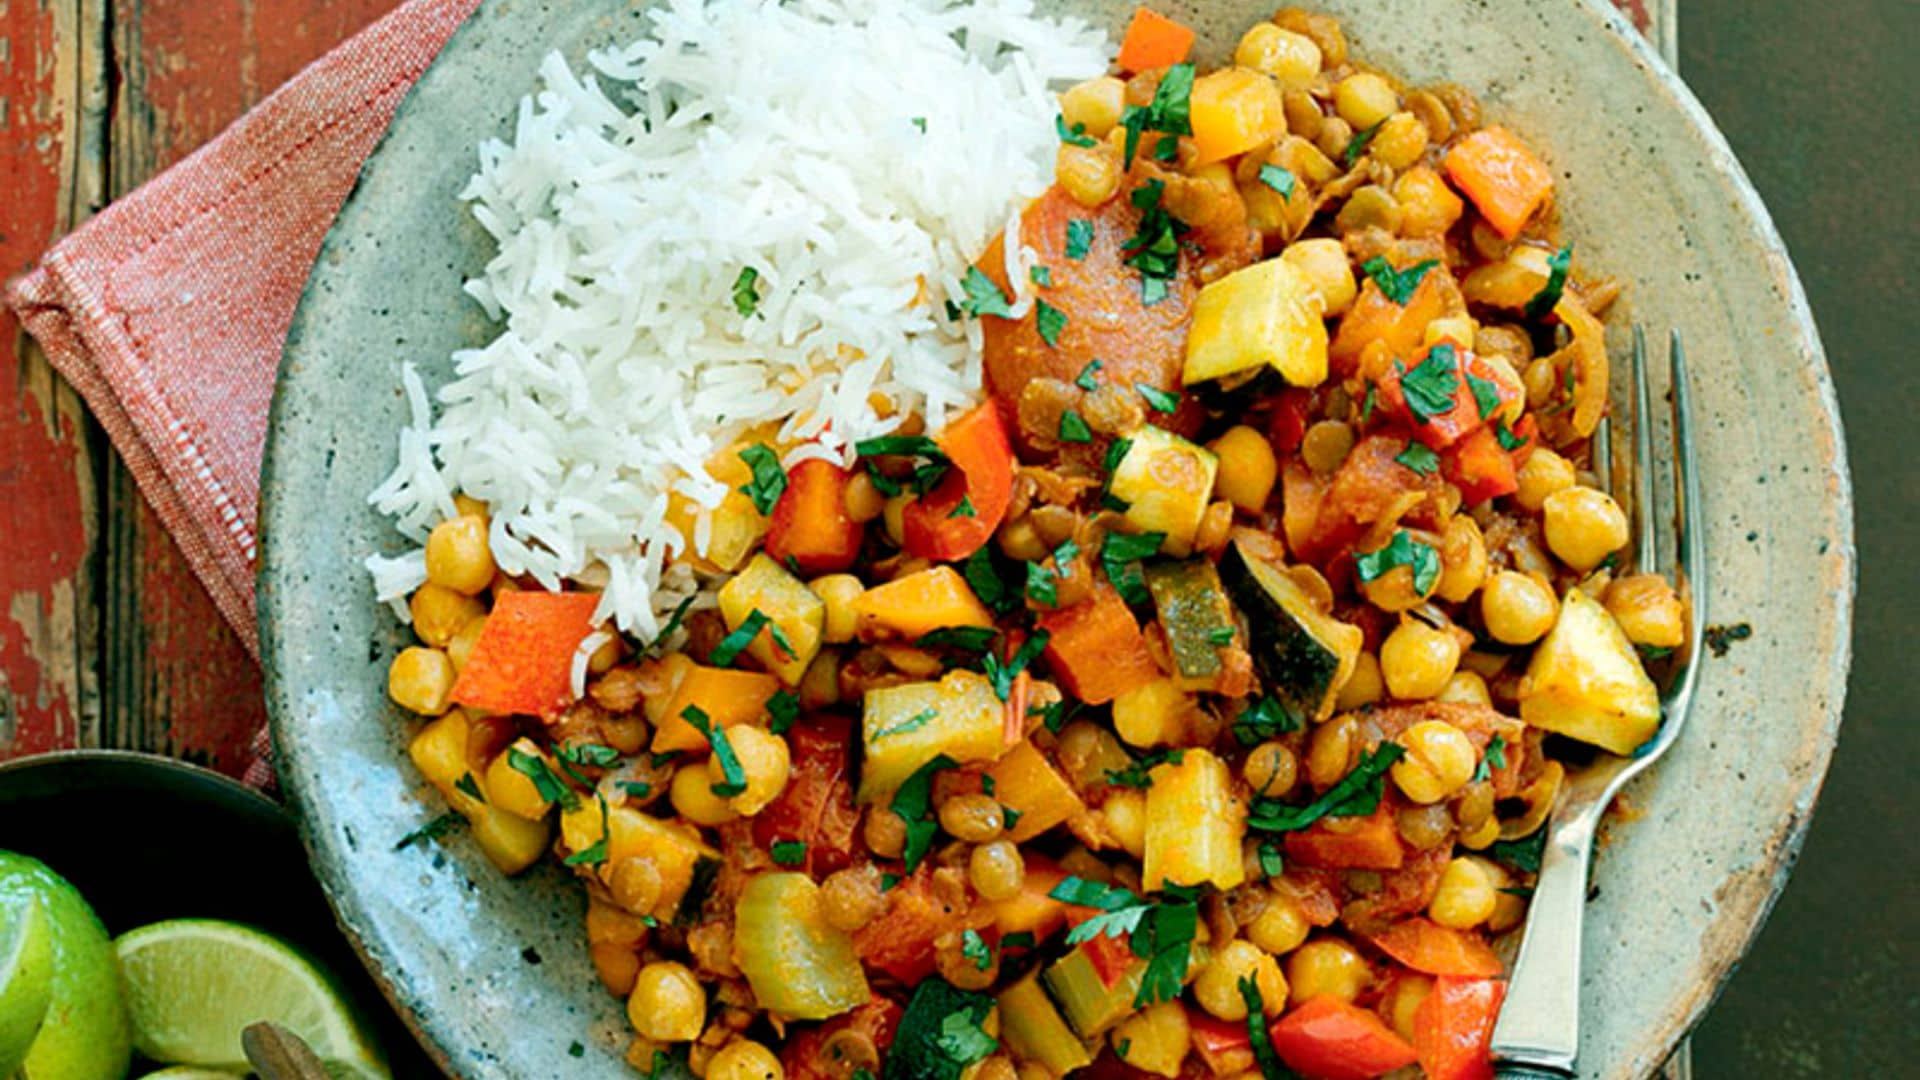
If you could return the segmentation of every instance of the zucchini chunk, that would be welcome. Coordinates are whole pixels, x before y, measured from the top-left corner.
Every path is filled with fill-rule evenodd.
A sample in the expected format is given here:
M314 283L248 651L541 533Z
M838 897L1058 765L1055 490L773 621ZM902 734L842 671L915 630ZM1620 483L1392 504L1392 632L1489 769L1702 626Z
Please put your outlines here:
M870 991L851 936L829 923L819 908L818 888L805 873L761 873L748 882L737 901L734 942L740 968L760 1005L788 1019L817 1020L837 1015L869 1000Z
M1232 609L1218 573L1211 561L1202 558L1147 566L1143 572L1176 668L1176 683L1183 690L1216 691L1226 668L1222 652L1233 648L1237 634Z
M1001 993L998 998L1004 1041L1017 1057L1038 1062L1060 1077L1092 1063L1093 1057L1087 1044L1067 1023L1039 981L1039 972L1033 972Z
M1308 278L1293 265L1277 257L1243 268L1204 287L1195 299L1182 378L1187 386L1271 368L1293 386L1312 387L1326 380L1328 372L1328 340L1317 294Z
M1165 535L1162 552L1177 557L1189 554L1213 489L1219 460L1212 452L1160 428L1148 425L1133 431L1123 456L1111 473L1109 492L1128 506L1122 515L1133 531L1140 533L1159 532Z
M1534 651L1520 695L1520 715L1523 722L1625 755L1630 753L1654 734L1660 724L1661 710L1657 688L1645 672L1631 643L1607 608L1577 587L1568 589L1553 628Z
M1219 573L1234 601L1245 611L1254 663L1267 684L1269 694L1302 718L1319 721L1331 715L1338 690L1353 673L1364 638L1360 628L1337 620L1316 608L1308 594L1282 569L1248 552L1239 540L1232 542L1219 561Z

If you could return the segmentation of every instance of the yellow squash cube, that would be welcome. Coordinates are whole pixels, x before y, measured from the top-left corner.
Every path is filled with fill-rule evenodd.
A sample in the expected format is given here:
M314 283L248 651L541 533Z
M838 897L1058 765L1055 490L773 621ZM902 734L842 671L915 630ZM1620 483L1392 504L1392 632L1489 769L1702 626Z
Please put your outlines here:
M1243 268L1204 287L1195 299L1182 380L1189 385L1271 367L1291 385L1309 387L1322 383L1328 376L1328 340L1316 288L1301 270L1279 257Z
M1189 109L1194 144L1198 152L1197 164L1206 164L1223 160L1279 138L1287 132L1282 89L1272 77L1250 68L1227 67L1197 78L1191 91Z
M1189 553L1214 487L1218 464L1217 455L1176 435L1151 425L1138 428L1130 437L1132 442L1111 476L1109 491L1128 506L1123 516L1135 533L1160 532L1166 534L1161 553L1178 557Z
M790 651L775 640L772 630L762 630L748 646L748 651L787 685L796 687L821 645L824 636L826 604L800 580L764 553L755 555L745 568L720 589L718 597L721 613L730 632L738 629L758 610L781 635Z
M1245 878L1241 847L1245 829L1246 807L1233 797L1230 770L1222 760L1205 749L1187 748L1178 763L1167 762L1152 768L1147 795L1143 887L1154 891L1169 882L1190 887L1209 882L1221 891L1241 885Z
M1631 642L1603 605L1575 586L1566 592L1555 625L1534 652L1521 693L1520 714L1523 722L1622 754L1630 754L1656 732L1662 716L1657 688L1644 670Z
M890 795L919 768L943 753L957 763L992 761L1004 753L1004 719L1006 707L985 677L967 670L953 670L938 681L916 682L868 690L864 696L863 743L865 750L857 801L870 804Z

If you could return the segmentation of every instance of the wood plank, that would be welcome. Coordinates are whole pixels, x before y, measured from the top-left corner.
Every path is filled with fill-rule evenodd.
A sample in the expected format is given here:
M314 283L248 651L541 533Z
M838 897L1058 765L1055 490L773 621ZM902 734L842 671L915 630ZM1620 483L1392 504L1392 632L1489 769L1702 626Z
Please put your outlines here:
M259 670L225 623L117 459L106 479L107 540L104 567L107 600L103 740L112 745L170 753L237 774L247 766L249 742L265 719ZM115 0L114 50L120 74L112 148L112 191L122 194L196 149L307 64L392 7L399 0Z
M95 610L98 434L74 390L58 379L9 314L0 310L0 534L9 540L0 551L0 758L92 743L98 732L98 621ZM0 1L0 192L0 279L27 269L51 240L98 207L103 189L106 81L104 0Z

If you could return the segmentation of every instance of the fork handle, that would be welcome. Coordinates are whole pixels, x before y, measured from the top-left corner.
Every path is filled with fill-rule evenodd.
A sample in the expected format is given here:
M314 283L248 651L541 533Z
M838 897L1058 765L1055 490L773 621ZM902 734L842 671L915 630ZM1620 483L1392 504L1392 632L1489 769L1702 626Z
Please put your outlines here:
M1491 1051L1500 1077L1572 1077L1579 1041L1581 939L1595 814L1569 813L1552 823L1528 912L1525 933L1505 998L1491 1038Z
M1525 1065L1508 1063L1500 1065L1495 1071L1496 1080L1571 1080L1573 1074L1556 1070L1541 1069Z

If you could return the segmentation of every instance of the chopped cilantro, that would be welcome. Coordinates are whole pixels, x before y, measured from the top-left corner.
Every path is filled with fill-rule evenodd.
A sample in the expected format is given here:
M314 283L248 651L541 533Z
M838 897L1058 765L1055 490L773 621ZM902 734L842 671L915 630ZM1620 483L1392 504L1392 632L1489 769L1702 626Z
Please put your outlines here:
M1362 582L1370 582L1398 566L1408 566L1412 572L1412 583L1417 594L1426 595L1437 582L1441 571L1441 562L1439 552L1428 544L1416 540L1405 530L1397 530L1389 543L1375 551L1357 556L1354 569Z
M1258 176L1260 181L1275 191L1283 198L1290 198L1296 186L1296 178L1288 169L1272 164L1263 164L1260 168Z
M986 971L992 966L993 961L992 950L977 930L969 928L962 933L962 957L973 962L977 970Z
M1030 280L1035 284L1044 287L1052 287L1051 271L1049 267L1037 263L1029 269Z
M525 776L532 782L539 797L548 803L558 803L568 810L575 810L579 804L577 795L549 766L545 760L536 754L528 753L516 747L510 747L508 751L508 764L515 771Z
M778 865L790 867L804 865L807 853L807 845L804 841L783 840L772 843L770 850L770 855L773 862Z
M1123 600L1132 605L1144 604L1151 598L1139 571L1130 564L1157 554L1167 535L1161 531L1140 534L1108 533L1103 540L1100 551L1100 562L1107 577Z
M1451 344L1443 343L1434 346L1420 364L1402 374L1401 389L1409 410L1417 422L1425 423L1456 408L1455 394L1459 388L1459 368L1457 352Z
M1487 853L1491 858L1525 872L1534 873L1539 872L1549 829L1543 825L1528 836L1513 840L1498 840L1488 847Z
M1240 745L1251 747L1277 736L1300 730L1304 727L1302 720L1288 709L1279 699L1267 696L1258 696L1234 720L1232 731Z
M1150 787L1152 783L1150 773L1153 768L1163 763L1178 764L1183 760L1184 750L1174 748L1155 752L1145 755L1123 769L1105 771L1105 782L1111 786L1141 789Z
M872 738L875 742L888 737L917 730L924 727L938 716L937 711L928 707L896 725L878 730Z
M455 786L457 790L480 802L487 802L486 798L477 781L471 772L465 772Z
M1154 410L1163 414L1171 414L1178 409L1181 396L1178 392L1171 392L1145 384L1136 384L1135 388Z
M1056 114L1055 125L1060 141L1066 144L1084 148L1097 145L1097 140L1086 134L1085 123L1076 123L1069 128L1062 114Z
M1377 388L1375 384L1369 383L1363 400L1359 418L1362 424L1368 423L1376 402Z
M757 608L752 610L739 626L726 635L714 648L708 658L709 664L716 667L729 667L770 622L767 616Z
M1085 420L1074 409L1068 409L1062 412L1058 428L1058 437L1061 442L1066 443L1084 444L1092 442L1092 433Z
M597 841L586 848L565 857L562 861L564 865L570 867L583 865L598 866L605 864L609 857L610 828L608 822L608 808L605 798L596 797L599 805L601 824L601 836Z
M970 496L964 494L962 499L948 515L948 519L963 518L977 518L977 512L970 500Z
M1285 865L1283 853L1278 842L1272 839L1262 841L1257 850L1257 859L1263 874L1270 878L1279 877L1284 873Z
M1050 608L1058 607L1058 601L1055 572L1049 569L1042 563L1034 562L1026 564L1025 596L1034 604Z
M621 780L616 782L616 786L630 799L643 800L649 797L652 792L652 784L644 781Z
M1465 372L1466 381L1482 418L1490 417L1501 405L1501 396L1499 387L1494 381L1476 376L1470 370Z
M752 481L738 489L749 497L757 511L763 515L770 514L788 483L788 478L777 454L764 444L757 443L740 451L737 456L749 466L752 472Z
M965 1068L991 1055L999 1046L998 1041L982 1029L980 1019L966 1012L956 1012L945 1017L941 1022L940 1034L936 1041L937 1046L954 1062Z
M1506 768L1505 743L1503 736L1495 735L1489 742L1483 757L1478 763L1470 779L1470 783L1476 783L1488 779L1492 770Z
M1098 385L1097 374L1103 366L1102 361L1094 359L1089 361L1076 377L1074 381L1077 386L1085 391L1091 392L1097 389Z
M732 284L731 293L732 302L737 312L743 317L752 317L758 314L757 309L761 298L756 288L760 273L752 266L743 266Z
M1503 420L1494 425L1495 436L1503 449L1510 451L1517 450L1526 445L1527 440L1513 432Z
M1438 260L1423 260L1403 270L1396 271L1384 256L1376 255L1364 261L1360 267L1373 281L1385 297L1397 305L1404 306L1410 301L1417 288L1428 272L1439 265Z
M1570 265L1571 245L1559 249L1548 259L1549 275L1541 290L1530 299L1523 310L1529 320L1541 320L1551 313L1563 295Z
M424 846L427 842L439 840L464 820L458 812L449 812L438 816L419 828L405 835L394 845L392 850L399 851L417 844Z
M1261 831L1282 832L1303 829L1322 818L1332 816L1347 817L1368 815L1376 811L1383 793L1385 775L1393 763L1404 755L1404 749L1396 743L1386 742L1364 755L1354 769L1310 804L1302 807L1287 805L1277 798L1255 797L1248 819L1249 828Z
M1231 626L1221 626L1210 630L1207 635L1209 643L1217 647L1224 647L1232 644L1236 636L1236 629Z
M769 732L778 735L784 735L790 730L797 719L800 709L799 700L793 692L783 688L775 693L768 701L766 706L770 717Z
M1246 1026L1252 1051L1263 1080L1298 1080L1297 1074L1285 1065L1274 1047L1262 996L1255 976L1249 975L1240 978L1236 984L1247 1009Z
M677 632L696 599L696 595L690 594L679 603L655 637L640 650L644 653L650 652L664 644Z
M915 116L910 118L910 122L923 134L927 132L927 118L924 116Z
M1344 162L1349 168L1356 163L1371 143L1385 121L1384 120L1364 130L1356 132L1350 139L1344 151Z
M715 760L720 764L724 781L710 786L714 794L726 797L742 794L746 789L745 773L723 727L714 726L705 712L696 705L689 705L681 713L682 718L708 739Z
M1057 348L1060 335L1068 323L1068 316L1062 311L1042 299L1035 298L1035 316L1038 333L1048 346Z
M889 456L912 456L943 460L945 456L938 443L930 437L919 435L887 435L860 440L855 445L856 454L860 457Z
M1129 106L1123 111L1121 121L1126 130L1123 169L1131 168L1141 134L1149 130L1175 135L1190 135L1192 131L1190 119L1190 99L1196 70L1192 63L1180 63L1169 67L1163 76L1149 105L1145 107Z
M968 627L940 627L923 635L915 641L916 646L923 648L948 647L976 653L983 652L990 648L999 631L989 627Z
M1167 295L1168 283L1177 276L1179 265L1179 235L1187 228L1161 206L1165 185L1163 181L1154 178L1132 191L1130 201L1143 212L1136 232L1122 247L1124 263L1139 270L1142 276L1142 304L1152 306Z
M975 316L988 315L1011 317L1011 306L1001 287L976 266L970 266L962 282L966 298L959 306L964 313Z
M989 652L984 665L997 697L1006 702L1011 696L1013 680L1043 652L1051 636L1044 630L1036 630L1004 664Z
M1035 947L1036 941L1035 935L1029 931L1018 931L1003 936L1000 943L1002 951L1018 948L1023 949L1031 949Z
M1065 253L1067 258L1077 261L1084 259L1090 250L1093 239L1093 228L1091 222L1085 219L1074 218L1067 221Z
M903 859L907 870L910 874L928 854L938 829L933 813L931 788L934 775L941 770L953 768L958 764L945 754L940 754L915 771L894 794L888 808L906 824L906 839L903 851Z
M961 565L962 574L974 594L989 607L1003 614L1011 611L1020 604L1020 591L1007 583L999 566L1000 561L993 551L995 545L986 544L974 551Z
M1410 441L1406 449L1394 458L1396 462L1420 475L1431 475L1437 471L1439 466L1439 457L1432 449L1416 441Z

